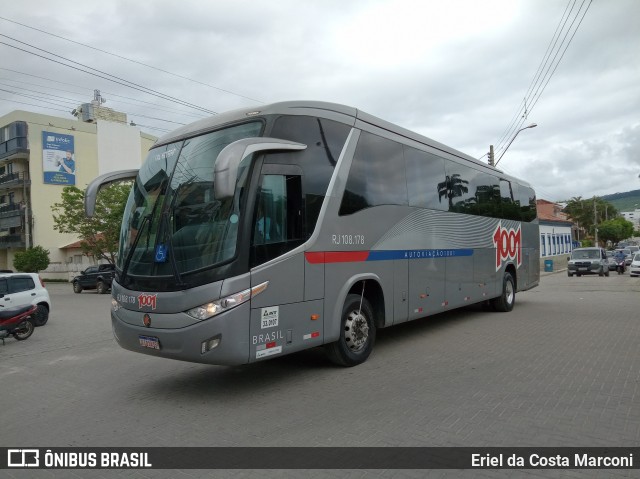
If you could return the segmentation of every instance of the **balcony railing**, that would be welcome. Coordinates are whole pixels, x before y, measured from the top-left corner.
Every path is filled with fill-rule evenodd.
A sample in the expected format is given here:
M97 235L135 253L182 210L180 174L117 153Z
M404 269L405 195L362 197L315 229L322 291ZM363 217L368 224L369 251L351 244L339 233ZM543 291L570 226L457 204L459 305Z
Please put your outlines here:
M22 210L24 210L24 205L16 203L13 203L0 206L0 217L12 216L19 215Z
M0 188L5 187L10 187L16 185L21 185L24 181L29 182L29 175L27 171L19 172L11 173L4 175L0 176Z
M25 247L26 243L24 234L12 234L4 236L0 236L0 249L11 247L16 248Z

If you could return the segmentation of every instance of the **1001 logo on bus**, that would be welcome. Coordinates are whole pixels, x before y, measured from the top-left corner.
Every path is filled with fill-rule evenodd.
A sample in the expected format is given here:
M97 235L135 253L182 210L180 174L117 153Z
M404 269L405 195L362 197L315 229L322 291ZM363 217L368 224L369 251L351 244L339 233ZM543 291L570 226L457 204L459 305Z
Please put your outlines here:
M493 243L496 249L496 271L499 270L503 262L509 260L516 260L518 268L522 262L522 252L521 229L519 225L516 231L513 227L509 229L503 228L500 221L493 234Z
M157 301L157 294L151 294L141 293L138 297L138 308L141 309L144 307L151 307L152 311L156 309Z

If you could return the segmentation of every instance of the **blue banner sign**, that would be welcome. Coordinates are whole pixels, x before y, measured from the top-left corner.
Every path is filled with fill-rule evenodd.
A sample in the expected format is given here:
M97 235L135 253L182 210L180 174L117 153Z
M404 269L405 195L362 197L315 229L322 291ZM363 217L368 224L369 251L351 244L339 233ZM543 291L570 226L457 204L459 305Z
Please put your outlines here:
M44 184L72 185L76 185L76 168L74 148L74 136L68 135L43 131L42 136Z

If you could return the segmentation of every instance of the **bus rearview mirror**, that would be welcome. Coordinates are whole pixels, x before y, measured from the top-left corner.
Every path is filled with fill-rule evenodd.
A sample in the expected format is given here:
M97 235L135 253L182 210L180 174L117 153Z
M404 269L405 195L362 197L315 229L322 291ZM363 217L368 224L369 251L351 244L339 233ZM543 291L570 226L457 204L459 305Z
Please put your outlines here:
M104 187L115 182L135 179L139 171L138 169L132 169L128 170L121 170L104 174L97 177L87 186L85 193L84 201L85 215L90 218L94 215L97 196L100 190Z
M267 151L290 150L303 150L307 148L306 145L286 140L266 137L257 137L253 138L247 138L236 141L226 146L219 154L216 160L214 168L214 194L216 201L234 196L239 165L246 157L254 153Z

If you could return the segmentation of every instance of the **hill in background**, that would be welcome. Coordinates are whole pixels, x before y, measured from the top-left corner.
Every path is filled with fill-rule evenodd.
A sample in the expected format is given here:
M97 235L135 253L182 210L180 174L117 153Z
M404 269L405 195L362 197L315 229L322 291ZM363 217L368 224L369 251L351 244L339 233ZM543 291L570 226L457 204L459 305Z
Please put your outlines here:
M626 211L632 211L636 209L640 209L640 190L633 190L628 192L611 194L602 196L602 200L603 199L613 205L619 212Z

